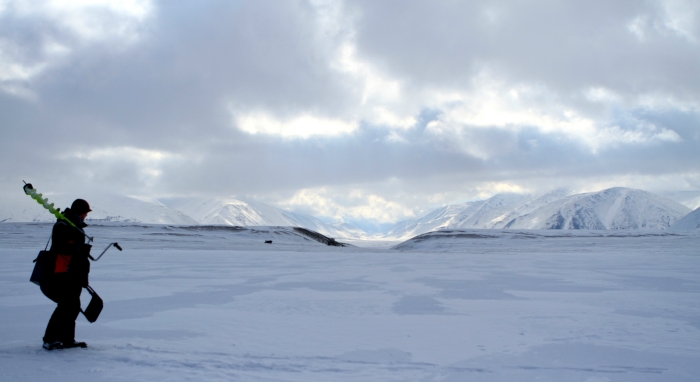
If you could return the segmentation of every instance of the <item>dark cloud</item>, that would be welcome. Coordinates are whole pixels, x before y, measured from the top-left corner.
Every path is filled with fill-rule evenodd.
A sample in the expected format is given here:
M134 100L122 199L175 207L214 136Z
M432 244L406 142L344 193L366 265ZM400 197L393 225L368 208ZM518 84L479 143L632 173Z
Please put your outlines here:
M592 86L602 86L629 93L660 91L683 97L697 96L700 88L700 77L696 69L700 64L700 49L696 49L700 36L697 26L691 32L695 42L664 25L669 17L663 6L664 2L609 1L532 1L528 2L488 1L455 2L451 1L416 2L356 0L351 2L361 15L358 22L358 44L362 53L384 66L386 70L418 83L455 84L469 85L473 75L484 67L493 67L510 80L540 83L567 94ZM642 41L629 29L637 17L645 21L640 27L648 29ZM672 16L693 17L692 8ZM694 17L699 16L696 6Z

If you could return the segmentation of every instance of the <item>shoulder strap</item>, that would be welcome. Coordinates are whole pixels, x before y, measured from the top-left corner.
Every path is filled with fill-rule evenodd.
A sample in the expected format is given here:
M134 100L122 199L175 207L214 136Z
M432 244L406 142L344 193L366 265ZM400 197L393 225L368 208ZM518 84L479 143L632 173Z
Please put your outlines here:
M49 241L48 239L45 249L45 251L48 250L48 246L52 239L53 233L53 231L49 237Z

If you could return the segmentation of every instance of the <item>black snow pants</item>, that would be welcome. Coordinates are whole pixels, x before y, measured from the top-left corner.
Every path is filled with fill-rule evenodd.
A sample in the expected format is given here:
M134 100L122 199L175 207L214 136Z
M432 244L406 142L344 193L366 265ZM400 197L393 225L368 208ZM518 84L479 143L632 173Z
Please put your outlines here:
M73 282L66 280L52 280L52 282L41 285L41 290L48 298L57 303L57 306L50 319L43 339L44 343L51 343L57 341L65 343L72 343L75 339L75 326L76 320L81 310L81 306L80 295L83 288Z

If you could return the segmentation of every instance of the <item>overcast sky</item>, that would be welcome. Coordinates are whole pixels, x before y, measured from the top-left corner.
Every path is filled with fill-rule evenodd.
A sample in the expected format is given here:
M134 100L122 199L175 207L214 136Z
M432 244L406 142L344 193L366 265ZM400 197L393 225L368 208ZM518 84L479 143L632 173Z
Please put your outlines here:
M181 196L238 196L321 217L387 224L424 213L440 205L488 197L499 192L538 193L558 187L591 192L615 185L656 191L700 189L700 4L697 0L473 1L294 1L210 1L0 0L0 191L18 193L24 178L41 190L79 195L87 190L165 198Z

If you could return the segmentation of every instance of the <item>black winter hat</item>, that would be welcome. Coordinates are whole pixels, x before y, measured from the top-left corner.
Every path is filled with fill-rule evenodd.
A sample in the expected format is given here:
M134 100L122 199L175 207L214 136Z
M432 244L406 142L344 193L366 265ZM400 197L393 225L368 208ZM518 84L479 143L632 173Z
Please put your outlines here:
M77 199L72 203L71 208L71 210L78 215L81 215L92 211L89 206L88 202L82 199Z

